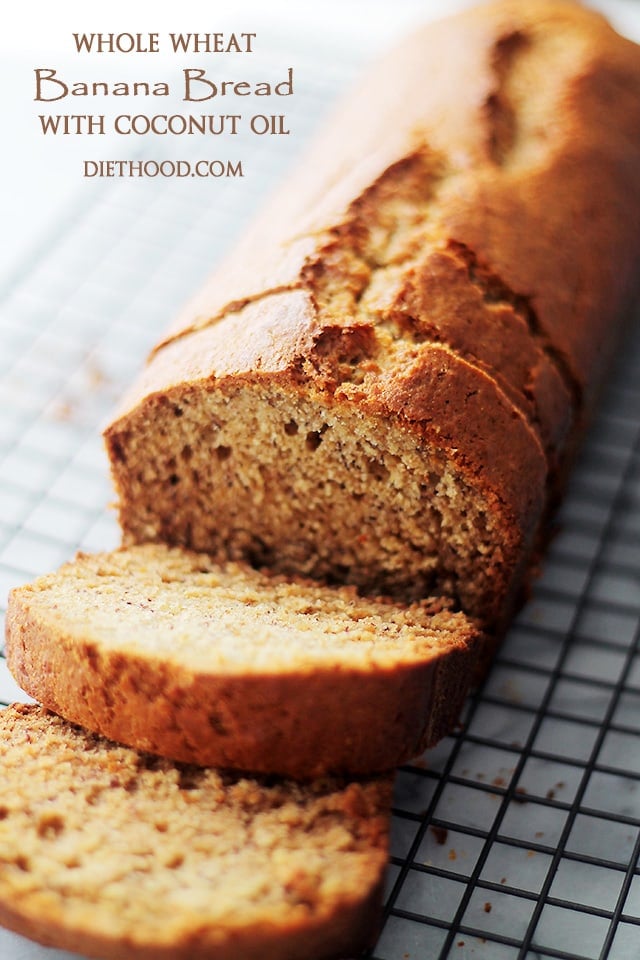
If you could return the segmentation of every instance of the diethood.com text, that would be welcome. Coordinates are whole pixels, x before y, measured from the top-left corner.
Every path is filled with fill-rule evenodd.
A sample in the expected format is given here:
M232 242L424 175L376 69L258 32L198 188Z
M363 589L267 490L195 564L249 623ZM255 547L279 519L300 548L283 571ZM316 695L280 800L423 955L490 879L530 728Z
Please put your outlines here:
M83 178L133 178L176 177L181 178L196 177L200 178L245 177L242 161L216 160L201 160L193 162L185 160L83 160Z

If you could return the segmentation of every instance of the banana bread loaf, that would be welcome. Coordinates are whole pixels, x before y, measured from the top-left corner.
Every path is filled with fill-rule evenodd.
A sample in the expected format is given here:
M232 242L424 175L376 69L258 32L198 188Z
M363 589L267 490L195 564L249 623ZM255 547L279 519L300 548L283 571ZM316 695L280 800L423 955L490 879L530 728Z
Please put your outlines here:
M268 576L236 564L217 566L206 556L148 544L108 554L80 555L74 562L10 593L6 624L8 664L17 681L33 697L65 718L127 745L187 762L302 777L333 773L368 774L406 762L447 733L457 719L473 674L479 645L478 631L462 613L453 613L442 599L404 606L357 597L355 589L322 587L297 579Z
M353 783L325 779L307 784L233 776L208 769L178 765L127 749L86 733L36 706L16 705L0 712L0 923L43 943L111 960L322 960L357 954L375 938L387 852L391 777Z
M599 387L623 317L636 294L640 209L640 47L614 33L602 17L569 1L507 2L474 9L418 32L369 73L235 251L186 309L161 345L105 433L126 542L165 541L287 572L292 571L403 597L445 594L492 630L507 621L531 563L532 550L548 503L560 486Z

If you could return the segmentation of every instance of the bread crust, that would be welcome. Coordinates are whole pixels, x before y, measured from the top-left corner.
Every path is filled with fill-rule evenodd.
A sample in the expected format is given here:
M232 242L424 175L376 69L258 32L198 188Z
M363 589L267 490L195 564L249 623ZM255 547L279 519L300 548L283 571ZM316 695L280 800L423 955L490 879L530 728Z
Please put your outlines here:
M479 253L492 250L517 291L537 299L541 283L544 290L541 318L552 340L559 334L567 341L567 357L582 355L573 372L585 376L596 352L566 321L575 287L562 278L579 272L591 290L581 287L581 299L588 303L590 292L603 294L612 280L572 255L574 241L594 268L600 251L589 254L587 237L566 236L585 196L595 202L592 176L605 191L602 206L589 206L590 213L599 212L606 226L602 249L615 240L621 254L638 235L637 145L639 136L637 102L640 65L637 45L615 33L602 15L569 0L539 0L533 5L516 0L497 0L418 29L372 68L339 107L286 184L274 195L238 245L185 308L157 347L215 321L247 302L284 289L299 287L301 268L329 231L344 222L354 201L395 165L397 182L403 178L402 162L426 142L433 155L451 155L465 175L437 215L443 229L455 234L456 228L471 233L480 243ZM542 72L543 90L528 90L532 103L521 108L527 114L540 96L543 116L526 116L521 141L514 130L503 136L514 157L496 150L500 114L521 105L506 103L509 75L527 51L539 60L530 66ZM614 289L620 294L630 279L631 263L623 254L624 265ZM516 155L542 132L541 154ZM605 213L611 199L616 209L627 203L627 217ZM564 240L548 257L549 243ZM591 321L607 328L593 313ZM536 128L545 119L547 130Z
M307 268L315 256L328 259L327 236L354 225L354 211L386 176L402 191L408 162L423 150L429 155L426 200L432 206L437 240L460 245L535 312L533 334L549 347L571 388L589 393L610 353L611 320L627 310L638 292L634 255L640 235L640 188L638 182L640 55L638 45L616 33L602 15L569 0L542 0L528 5L515 0L497 0L417 30L371 70L333 116L287 183L277 192L238 245L185 308L156 348L219 320L246 303L284 290L314 287ZM364 219L373 217L379 197L374 193ZM424 255L431 257L431 235Z
M18 906L0 902L0 924L9 930L43 945L105 960L309 960L341 960L349 954L359 955L374 942L380 922L380 903L382 895L382 880L367 895L365 902L343 903L333 912L312 922L293 924L286 930L275 929L271 923L252 924L221 941L215 936L200 935L196 938L186 937L183 942L168 945L156 944L124 944L119 940L91 929L70 931L57 917L27 912Z

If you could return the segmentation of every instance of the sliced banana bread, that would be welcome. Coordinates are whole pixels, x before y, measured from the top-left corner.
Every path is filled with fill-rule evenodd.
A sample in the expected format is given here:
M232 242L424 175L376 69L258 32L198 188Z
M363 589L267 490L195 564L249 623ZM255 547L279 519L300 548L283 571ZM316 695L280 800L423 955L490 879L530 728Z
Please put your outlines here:
M65 718L131 746L187 762L306 777L332 772L360 774L388 769L409 759L444 735L456 720L473 675L480 644L479 632L464 615L452 612L441 599L406 606L358 597L354 588L323 587L300 579L272 577L234 563L218 566L206 556L160 545L146 545L100 555L79 555L75 562L11 592L7 616L7 658L15 678L30 695Z
M318 960L355 955L375 938L387 849L391 777L351 783L327 779L306 784L235 776L179 764L138 753L85 732L36 706L16 705L0 712L0 923L18 932L47 944L111 960Z

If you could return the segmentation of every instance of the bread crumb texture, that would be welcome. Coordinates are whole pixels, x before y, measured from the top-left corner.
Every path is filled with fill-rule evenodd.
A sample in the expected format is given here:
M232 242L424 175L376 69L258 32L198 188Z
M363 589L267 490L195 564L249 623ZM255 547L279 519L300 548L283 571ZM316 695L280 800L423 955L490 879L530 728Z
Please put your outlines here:
M38 707L16 705L0 713L0 914L7 925L50 943L110 957L215 958L290 958L327 957L364 946L374 933L373 922L386 855L391 778L349 783L327 779L307 784L236 777L208 769L179 765L135 752L86 733ZM344 919L353 929L345 934Z
M97 643L102 649L132 652L202 671L212 670L278 673L288 670L300 672L325 663L366 667L394 665L437 657L450 646L466 646L473 638L476 631L464 615L453 611L447 600L435 599L405 605L380 598L361 598L354 587L323 586L301 578L273 576L236 563L217 564L206 555L160 545L145 545L103 554L79 554L75 561L15 591L13 602L28 607L31 617L40 619L46 629Z

